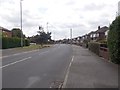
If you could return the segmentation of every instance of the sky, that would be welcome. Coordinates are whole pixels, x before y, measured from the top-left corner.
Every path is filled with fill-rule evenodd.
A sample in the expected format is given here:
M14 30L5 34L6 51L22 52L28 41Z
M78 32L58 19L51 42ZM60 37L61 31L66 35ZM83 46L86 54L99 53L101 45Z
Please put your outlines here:
M22 18L23 26L23 33L27 36L31 36L36 35L38 30L39 30L39 26L41 26L43 27L45 32L50 31L48 32L52 32L52 39L59 40L59 39L70 38L70 29L72 29L72 36L75 37L81 36L90 32L93 31L97 30L98 26L102 26L101 27L105 26L109 26L111 22L115 19L116 15L116 12L118 12L118 4L119 0L22 0L22 14L23 20ZM1 26L10 30L13 28L20 28L20 0L0 0L0 26ZM48 21L48 25L47 23ZM48 26L48 30L47 28Z

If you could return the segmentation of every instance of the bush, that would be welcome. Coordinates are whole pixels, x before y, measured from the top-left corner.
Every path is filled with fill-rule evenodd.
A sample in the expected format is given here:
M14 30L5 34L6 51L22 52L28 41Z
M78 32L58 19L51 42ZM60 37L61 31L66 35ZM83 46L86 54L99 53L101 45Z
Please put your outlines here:
M29 46L30 45L30 41L27 39L25 39L24 42L24 46Z
M21 47L21 39L20 38L16 38L15 36L15 38L7 37L2 37L2 49L6 49L10 48ZM26 39L27 40L23 40L24 46L29 46L30 45L28 40Z
M114 20L110 26L110 30L108 34L108 45L110 57L111 61L117 64L120 64L120 16L118 17Z
M99 54L100 44L96 42L90 42L88 45L89 50L97 54L98 56Z
M107 40L106 39L98 41L100 43L108 45L107 44Z
M105 43L100 43L100 47L108 48L108 45Z

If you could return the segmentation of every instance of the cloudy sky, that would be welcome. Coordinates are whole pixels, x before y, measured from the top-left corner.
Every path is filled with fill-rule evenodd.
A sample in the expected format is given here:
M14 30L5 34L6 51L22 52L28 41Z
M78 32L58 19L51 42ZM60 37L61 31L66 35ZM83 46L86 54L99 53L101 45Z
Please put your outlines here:
M37 34L38 28L39 25L44 27L44 30L47 31L47 21L48 23L48 31L52 32L52 39L58 39L69 38L70 34L70 28L72 28L73 32L73 37L75 37L83 35L89 33L90 31L94 31L98 29L96 28L99 26L109 26L110 23L115 19L116 13L118 10L118 1L120 0L24 0L22 1L23 11L23 31L26 36L32 36ZM15 27L20 28L20 0L0 0L0 26L1 26L10 30Z

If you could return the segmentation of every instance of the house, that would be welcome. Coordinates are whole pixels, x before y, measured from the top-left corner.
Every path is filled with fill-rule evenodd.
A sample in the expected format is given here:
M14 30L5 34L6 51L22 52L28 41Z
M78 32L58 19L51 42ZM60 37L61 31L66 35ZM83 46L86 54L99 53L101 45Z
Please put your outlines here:
M90 40L95 41L96 39L96 31L91 31L87 36L88 41L92 41Z
M3 37L12 37L12 32L9 30L0 26L0 32Z
M102 27L98 26L98 30L94 31L91 31L91 32L87 34L87 37L88 41L97 41L105 39L107 39L109 30L110 29L106 26Z
M99 25L98 27L98 30L96 32L96 39L98 40L102 40L107 38L109 29L107 26L102 27L102 29Z

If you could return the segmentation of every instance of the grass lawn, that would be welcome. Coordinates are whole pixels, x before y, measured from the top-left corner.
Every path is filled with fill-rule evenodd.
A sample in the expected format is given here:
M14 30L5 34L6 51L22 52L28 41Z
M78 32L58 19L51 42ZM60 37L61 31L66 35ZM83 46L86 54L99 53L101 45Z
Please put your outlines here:
M21 51L29 51L38 49L42 49L43 48L52 46L53 45L49 45L47 44L42 46L40 45L33 45L22 47L17 48Z
M52 46L50 43L50 45L46 44L48 45L42 45L44 46L38 45L33 45L22 47L12 48L11 47L9 51L9 49L6 49L5 50L6 53L7 51L8 50L8 53L10 51L12 55L13 54L25 52L36 50L43 49L41 48L46 48ZM10 52L9 54L7 53L6 54L4 53L5 54L1 56L11 55L10 54ZM2 52L4 52L3 50Z

